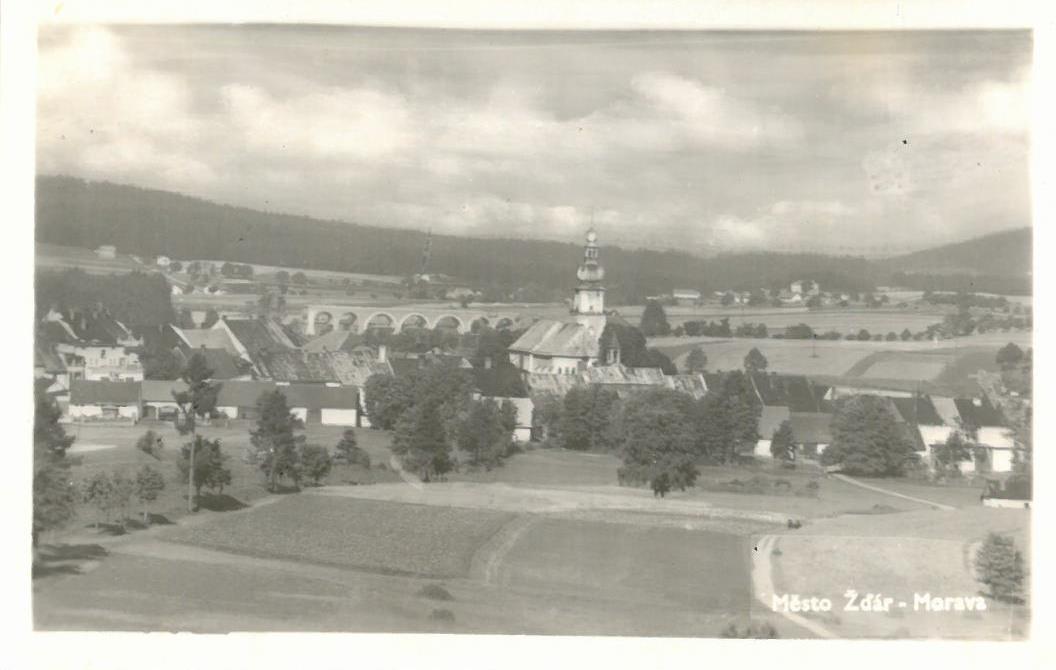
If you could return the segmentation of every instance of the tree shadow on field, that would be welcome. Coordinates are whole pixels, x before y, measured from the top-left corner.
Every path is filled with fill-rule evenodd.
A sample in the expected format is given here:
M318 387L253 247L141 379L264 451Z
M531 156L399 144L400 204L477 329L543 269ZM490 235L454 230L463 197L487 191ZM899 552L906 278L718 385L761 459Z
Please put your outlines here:
M204 494L199 498L198 505L200 509L218 512L234 511L246 508L248 505L228 494Z
M32 568L32 578L36 579L53 575L66 574L82 574L82 562L101 560L110 553L103 547L97 544L76 544L74 545L40 545L37 552Z

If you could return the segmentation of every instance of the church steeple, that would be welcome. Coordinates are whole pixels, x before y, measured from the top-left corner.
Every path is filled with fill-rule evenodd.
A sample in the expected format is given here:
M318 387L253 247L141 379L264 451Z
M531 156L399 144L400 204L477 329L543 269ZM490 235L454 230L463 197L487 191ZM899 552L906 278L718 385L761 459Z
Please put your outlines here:
M579 283L575 290L573 313L577 316L577 321L595 329L599 336L605 324L604 295L604 288L601 283L604 278L604 270L600 263L599 250L596 233L592 227L587 233L583 259L577 271L577 276Z

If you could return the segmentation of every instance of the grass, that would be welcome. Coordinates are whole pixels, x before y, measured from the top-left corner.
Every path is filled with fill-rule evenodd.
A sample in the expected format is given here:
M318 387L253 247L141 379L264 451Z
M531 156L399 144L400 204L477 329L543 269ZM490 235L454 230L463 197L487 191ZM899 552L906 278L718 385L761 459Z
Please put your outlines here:
M750 548L744 538L729 534L640 525L604 523L559 519L543 519L531 527L506 557L502 569L502 581L514 587L540 591L560 590L565 593L598 598L675 602L705 612L737 613L745 610L751 601L748 571Z
M475 550L513 516L509 514L483 510L467 510L310 495L296 495L242 514L220 517L210 523L177 529L166 537L180 542L255 556L274 557L388 573L444 577L466 575Z
M131 476L143 465L150 465L161 471L166 481L166 488L150 507L151 512L168 521L174 521L188 514L186 500L187 486L177 467L181 446L188 438L179 435L170 423L144 422L137 426L66 425L67 434L77 437L73 445L113 445L113 447L69 455L73 463L72 474L75 481L87 480L94 472L123 470ZM227 465L232 471L232 484L224 488L223 496L204 496L201 503L203 509L221 511L240 508L269 494L258 466L243 461L243 451L250 447L249 431L253 426L253 422L233 421L225 425L201 427L200 432L210 439L221 438L224 452L229 458ZM339 484L399 481L397 473L377 467L369 469L341 464L335 466L323 483ZM356 429L358 444L367 451L375 465L388 463L390 454L388 447L390 437L387 432L367 429ZM309 442L321 444L332 448L339 440L344 427L310 425L305 432ZM148 430L153 430L164 438L165 446L159 460L137 450L134 442ZM94 522L101 515L95 510L82 507L70 528L82 527ZM137 506L131 510L135 515L142 512Z
M779 591L829 597L840 611L845 601L843 594L848 588L863 593L881 593L909 605L892 615L838 611L839 621L829 622L837 635L881 637L904 627L910 637L947 637L1005 639L1016 636L1015 630L1023 628L1025 609L1010 609L988 601L989 610L978 615L965 612L913 612L913 597L916 592L942 596L977 596L981 588L970 572L970 547L991 529L1015 536L1019 547L1025 546L1023 535L1029 532L1029 512L1018 510L991 510L978 507L950 512L923 511L853 518L826 519L780 539L781 556L773 561L777 567L776 586Z

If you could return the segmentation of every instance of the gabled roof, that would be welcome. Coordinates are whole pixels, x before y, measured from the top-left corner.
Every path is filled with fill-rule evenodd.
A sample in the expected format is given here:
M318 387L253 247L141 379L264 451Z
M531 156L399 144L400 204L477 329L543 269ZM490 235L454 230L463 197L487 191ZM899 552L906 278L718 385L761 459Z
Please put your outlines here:
M707 389L703 375L699 374L677 374L675 375L664 375L664 382L668 388L689 394L693 397L698 399L706 395Z
M231 319L224 316L223 320L232 335L252 357L256 357L260 352L268 352L283 351L298 348L284 328L273 320L263 319Z
M140 382L141 388L141 397L144 402L174 402L173 392L181 392L187 390L187 384L181 380L145 380Z
M311 339L304 343L302 347L304 351L315 353L330 351L340 351L352 333L346 330L336 329L321 336Z
M916 425L923 425L940 426L945 424L932 402L931 398L925 395L918 395L910 398L898 397L892 397L891 400L902 417L906 422Z
M172 325L172 331L179 336L185 346L191 349L197 350L204 346L209 349L222 349L232 354L239 353L227 331L222 328L194 329L182 329Z
M87 380L72 380L70 391L70 405L125 405L138 404L140 399L140 382L91 381Z
M351 387L329 387L324 385L292 384L288 386L276 386L286 396L288 405L292 408L323 409L358 409L358 389Z
M199 354L204 357L206 364L213 372L212 379L219 380L226 380L244 376L248 373L239 366L239 362L249 366L243 361L222 348L200 348L195 350L179 351L184 363L195 354Z
M71 327L64 321L53 320L42 322L38 331L38 339L43 339L54 344L77 344L81 341Z
M790 420L790 413L787 406L768 406L764 405L761 409L760 417L758 422L757 429L760 439L769 440L778 429L783 421Z
M351 352L335 351L313 353L302 349L260 354L256 359L262 374L278 382L323 383L331 382L351 386L363 386L369 377L375 374L394 374L394 367L386 362L379 362L372 353L364 351Z
M53 345L45 342L39 342L35 344L34 355L34 367L42 368L48 373L60 373L65 372L67 368L62 358L55 351Z
M574 358L596 358L599 350L598 338L600 334L580 323L542 319L531 325L508 349L513 352L545 356L558 356Z
M1007 423L1003 415L989 400L985 395L979 398L955 398L954 402L960 415L968 424L980 427L1005 427Z
M218 394L217 407L255 407L260 396L275 389L276 385L272 382L262 381L227 381L222 384Z

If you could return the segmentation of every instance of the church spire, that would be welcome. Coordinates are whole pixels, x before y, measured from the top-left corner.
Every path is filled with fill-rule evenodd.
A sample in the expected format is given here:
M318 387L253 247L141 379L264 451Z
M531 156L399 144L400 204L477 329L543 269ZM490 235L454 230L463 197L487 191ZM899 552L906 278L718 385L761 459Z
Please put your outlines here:
M573 305L573 312L576 316L578 321L596 330L599 336L605 324L604 297L604 288L601 283L604 278L604 270L600 263L597 234L592 227L587 233L582 264L578 266L577 275L579 282L575 290Z

